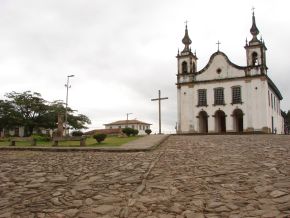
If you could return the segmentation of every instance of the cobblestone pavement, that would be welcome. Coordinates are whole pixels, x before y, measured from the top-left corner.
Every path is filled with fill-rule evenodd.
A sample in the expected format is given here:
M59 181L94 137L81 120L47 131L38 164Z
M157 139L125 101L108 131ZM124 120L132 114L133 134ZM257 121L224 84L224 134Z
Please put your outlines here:
M172 136L156 150L149 152L123 153L88 152L43 152L21 151L0 151L0 217L54 217L79 217L83 218L98 217L108 218L113 217L185 218L218 217L290 217L290 136L266 135L249 135L233 136Z

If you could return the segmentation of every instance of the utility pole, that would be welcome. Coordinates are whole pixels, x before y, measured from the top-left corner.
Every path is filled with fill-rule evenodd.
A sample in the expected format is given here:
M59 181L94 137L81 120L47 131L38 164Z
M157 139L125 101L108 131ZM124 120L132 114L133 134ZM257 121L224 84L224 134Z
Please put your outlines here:
M126 113L126 118L127 116L126 123L127 126L125 127L128 127L128 117L130 114L134 114L132 113Z
M67 78L67 83L65 84L66 90L66 97L65 112L65 135L66 137L68 133L67 128L67 116L68 100L68 92L70 87L71 89L71 86L69 84L69 78L74 77L74 75L68 75Z
M161 92L162 91L158 90L158 98L155 99L151 99L151 101L158 101L159 109L159 134L161 134L161 100L165 100L169 98L167 97L165 97L161 98Z

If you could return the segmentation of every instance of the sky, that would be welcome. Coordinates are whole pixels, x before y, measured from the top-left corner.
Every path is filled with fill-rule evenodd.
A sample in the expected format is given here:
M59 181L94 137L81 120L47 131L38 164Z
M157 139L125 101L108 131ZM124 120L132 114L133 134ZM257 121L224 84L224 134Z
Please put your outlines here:
M126 113L131 113L129 119L136 119L153 124L153 132L158 130L158 103L150 100L157 97L159 89L163 96L170 99L162 101L162 130L166 133L173 133L177 118L176 85L177 62L176 56L178 48L183 49L182 39L184 35L185 21L187 21L192 50L196 50L198 59L197 70L202 69L207 63L212 53L217 51L217 41L221 41L220 50L226 54L234 64L246 66L246 53L244 47L246 38L251 39L250 29L251 25L252 8L255 7L256 23L268 49L267 56L268 74L280 90L284 98L281 104L282 111L290 109L290 95L288 89L290 82L290 63L289 59L290 43L290 2L286 0L218 0L157 0L94 0L0 0L0 99L4 98L5 93L13 91L21 92L29 90L41 93L43 98L49 101L58 100L65 100L67 75L75 75L70 81L68 105L80 113L87 115L92 122L88 129L104 128L103 124L119 120L126 120Z

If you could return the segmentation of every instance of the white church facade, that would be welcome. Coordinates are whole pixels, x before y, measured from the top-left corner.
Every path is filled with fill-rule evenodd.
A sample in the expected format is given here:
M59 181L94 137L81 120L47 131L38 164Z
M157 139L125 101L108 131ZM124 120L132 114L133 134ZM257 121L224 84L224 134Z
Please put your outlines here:
M252 38L245 46L247 63L246 66L240 66L233 64L225 54L219 50L212 55L207 65L202 69L197 72L197 59L196 54L192 53L190 46L191 42L186 24L185 35L182 41L184 45L184 50L177 55L178 66L177 81L177 102L178 112L177 133L217 133L248 132L275 133L280 134L284 133L284 121L281 115L280 104L282 97L280 92L268 75L268 69L266 63L266 47L264 41L257 38L259 31L256 25L254 12L252 18L252 26L250 30Z

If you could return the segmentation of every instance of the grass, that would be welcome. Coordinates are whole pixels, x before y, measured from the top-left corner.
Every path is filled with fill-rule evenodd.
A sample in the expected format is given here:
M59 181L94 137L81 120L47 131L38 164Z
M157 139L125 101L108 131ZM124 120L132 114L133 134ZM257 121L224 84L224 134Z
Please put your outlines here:
M143 136L120 137L114 136L108 136L102 143L98 143L95 139L91 137L87 138L86 143L86 147L117 147L128 142L130 142L139 138ZM59 146L57 147L79 147L81 142L77 141L66 141L64 142L59 142ZM37 141L37 145L35 146L47 147L51 147L53 143L52 141L47 142L41 141ZM16 147L21 146L31 146L29 142L16 142ZM0 140L0 146L8 146L10 142L6 139L7 140Z

